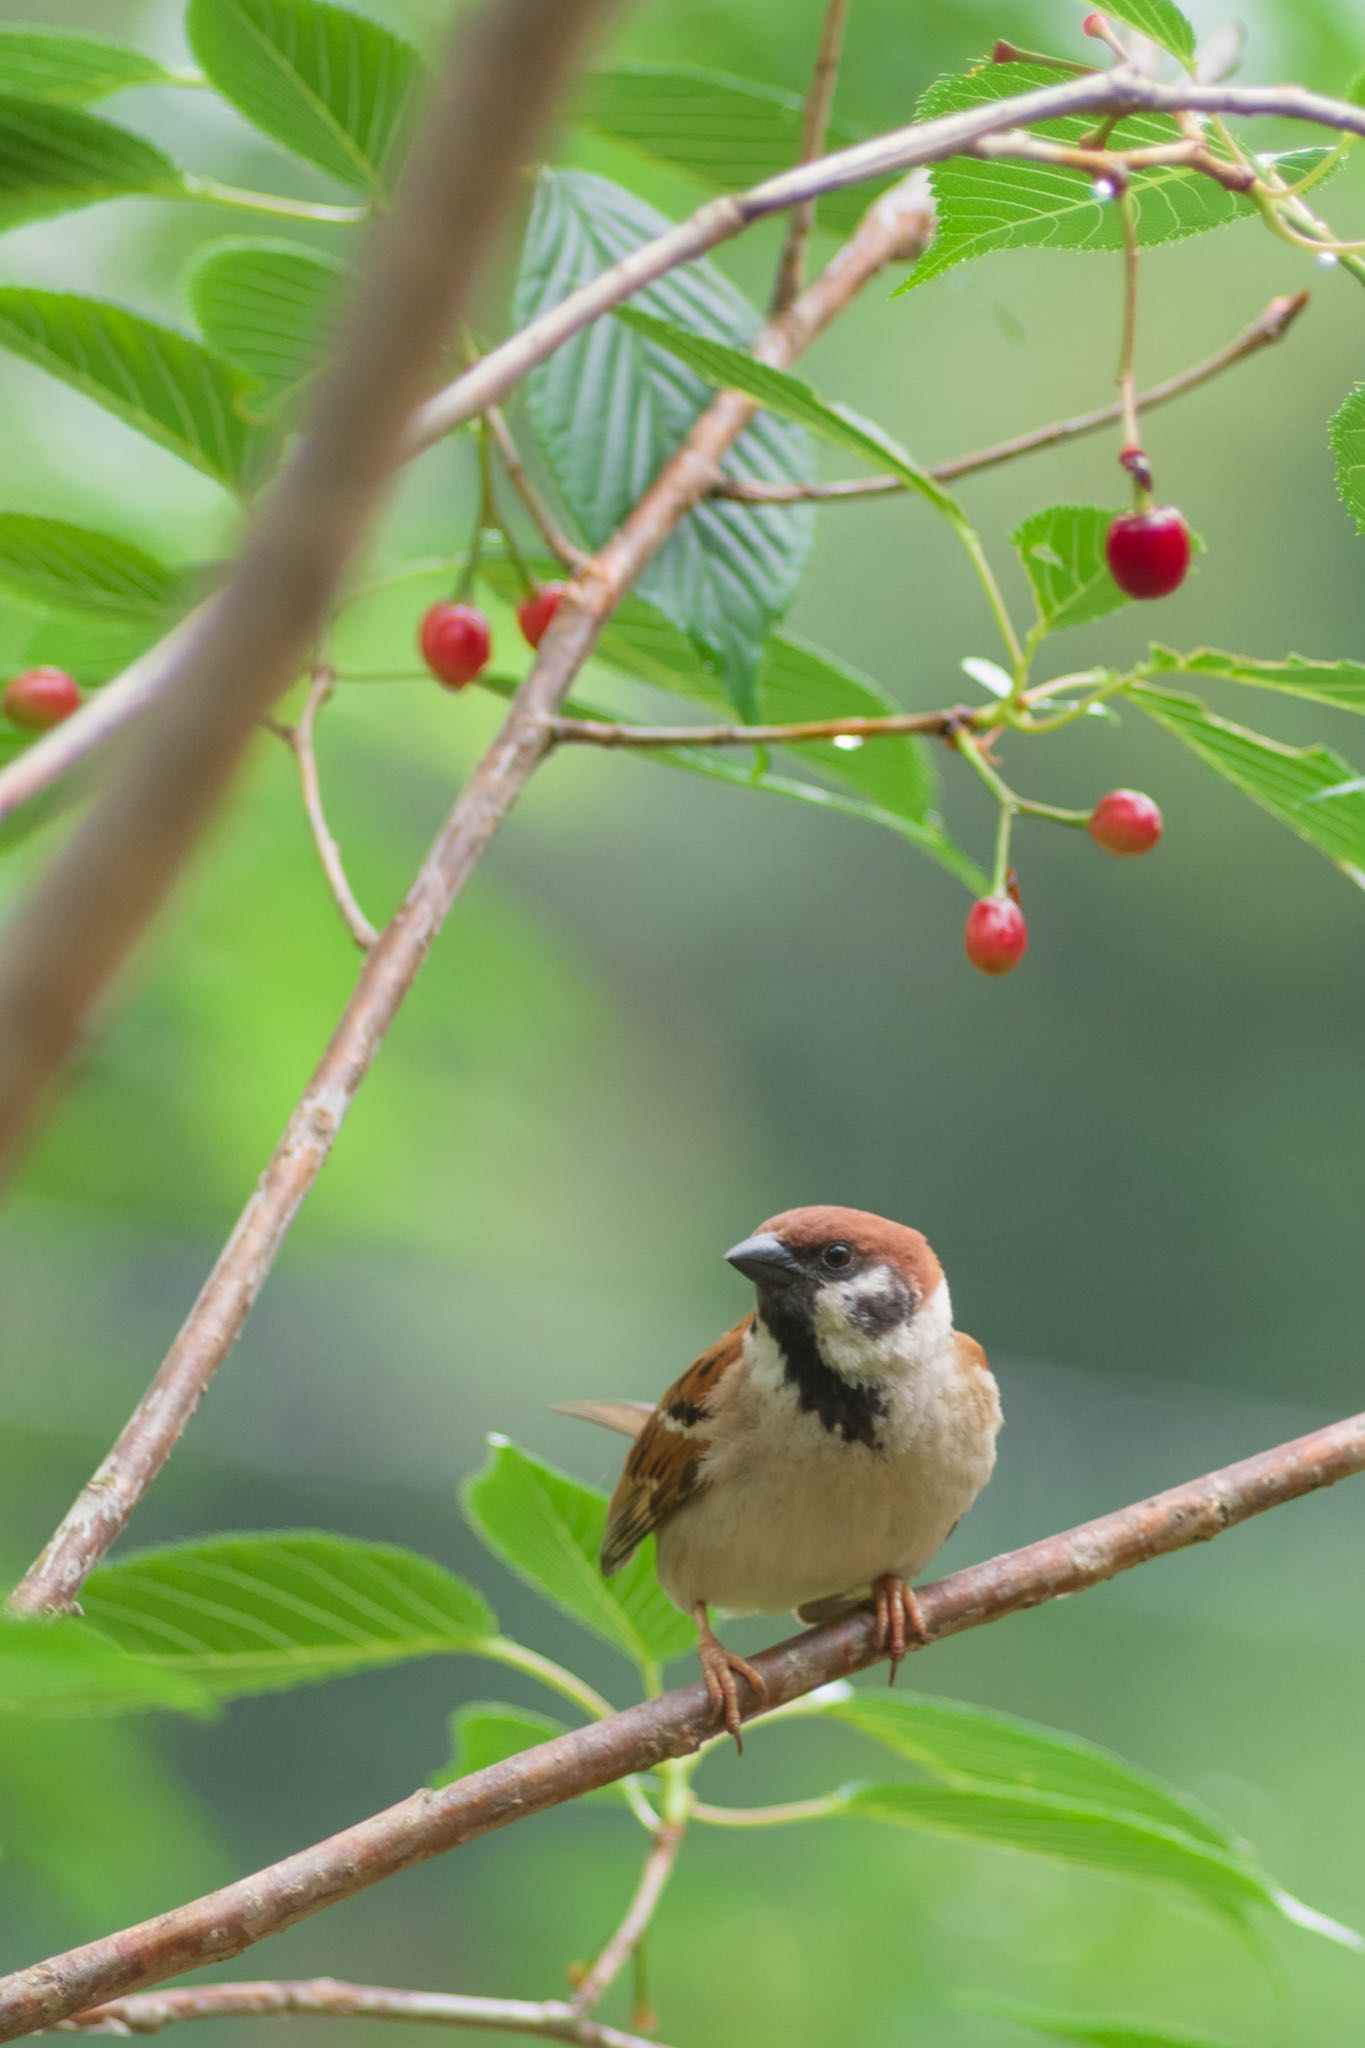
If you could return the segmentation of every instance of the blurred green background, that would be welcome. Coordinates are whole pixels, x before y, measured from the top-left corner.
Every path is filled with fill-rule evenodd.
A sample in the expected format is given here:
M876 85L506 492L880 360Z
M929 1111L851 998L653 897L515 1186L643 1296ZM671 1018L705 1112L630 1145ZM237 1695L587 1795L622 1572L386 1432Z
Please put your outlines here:
M509 1626L624 1698L628 1677L483 1557L456 1512L456 1487L495 1428L599 1483L613 1475L616 1443L548 1412L569 1395L651 1395L745 1304L721 1251L767 1212L813 1200L870 1206L924 1227L1000 1377L1007 1422L997 1480L946 1553L949 1565L1015 1545L1360 1406L1362 905L1326 863L1132 717L1027 754L1025 788L1076 805L1119 781L1152 788L1169 819L1159 858L1124 866L1037 824L1019 844L1034 949L1009 983L986 983L961 961L962 889L890 836L615 757L563 757L541 774L449 923L219 1383L135 1525L139 1543L220 1529L319 1525L416 1545L483 1583ZM311 856L285 749L264 739L235 803L134 969L0 1224L5 1456L0 1563L20 1570L111 1438L177 1328L330 1030L357 966ZM844 1824L777 1837L704 1836L690 1845L658 1925L652 1984L667 2041L1002 2048L1017 2032L953 2004L969 1992L1113 2009L1303 2048L1359 2038L1365 1964L1306 1935L1272 1931L1266 1960L1159 1895L1007 1856ZM944 1645L906 1674L915 1684L1082 1732L1167 1775L1249 1834L1284 1885L1365 1927L1361 1486L1345 1487L1087 1597ZM236 1706L214 1724L5 1725L0 1746L0 1962L11 1967L207 1889L404 1794L443 1760L445 1712L491 1690L488 1673L445 1661ZM1143 378L1170 373L1230 338L1274 293L1310 285L1314 303L1291 339L1150 423L1159 485L1206 538L1209 553L1153 629L1172 644L1362 657L1365 555L1335 499L1325 424L1365 362L1360 288L1247 225L1148 258L1139 344ZM809 358L812 378L937 458L1107 398L1118 334L1117 260L1006 254L895 304L874 287ZM639 1855L635 1829L593 1809L560 1813L463 1850L293 1930L247 1968L547 1996L614 1923ZM961 695L960 657L994 652L989 621L952 541L923 508L891 502L827 512L795 623L915 707ZM324 784L361 899L377 920L392 908L498 710L415 683L344 689L321 729ZM102 523L186 561L233 543L216 490L41 376L0 357L0 449L6 506ZM908 120L918 91L996 38L1076 49L1080 7L856 1L837 109L867 127ZM7 235L3 277L105 293L183 319L179 275L206 238L264 229L201 206L126 202ZM624 12L614 48L802 86L819 14L813 0L653 0ZM111 106L198 170L269 189L323 189L217 105L143 91ZM1342 90L1363 59L1365 7L1286 0L1247 7L1248 74ZM1114 501L1113 439L1103 436L975 480L963 492L1018 590L1004 535L1023 512L1065 498ZM867 1767L834 1732L792 1730L711 1766L714 1798L796 1797ZM403 483L379 558L459 546L472 499L467 450L442 451ZM41 15L183 55L174 6L49 0ZM1359 726L1255 699L1247 722L1361 753ZM1152 619L1128 614L1072 636L1068 664L1135 654ZM768 229L723 252L722 268L761 299L778 245ZM984 857L988 810L945 762L949 820ZM422 39L440 33L445 0L393 0L370 11ZM404 664L417 588L375 631L375 658ZM1348 171L1327 208L1343 233L1365 232L1365 187ZM51 851L41 835L0 868L5 902ZM660 176L642 189L675 214L700 195ZM567 143L569 156L611 174L610 150ZM525 658L504 616L497 637L508 667Z

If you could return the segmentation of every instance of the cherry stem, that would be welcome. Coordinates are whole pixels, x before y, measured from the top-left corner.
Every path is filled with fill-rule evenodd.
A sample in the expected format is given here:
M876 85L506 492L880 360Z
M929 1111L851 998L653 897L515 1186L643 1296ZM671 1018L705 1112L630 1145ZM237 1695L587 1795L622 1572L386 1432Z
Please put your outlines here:
M1140 263L1135 208L1131 192L1126 186L1115 195L1122 225L1124 254L1124 306L1117 381L1121 399L1124 443L1125 449L1140 450L1140 429L1135 372L1135 354ZM1151 501L1150 491L1135 475L1134 482L1134 499L1137 509L1144 510Z

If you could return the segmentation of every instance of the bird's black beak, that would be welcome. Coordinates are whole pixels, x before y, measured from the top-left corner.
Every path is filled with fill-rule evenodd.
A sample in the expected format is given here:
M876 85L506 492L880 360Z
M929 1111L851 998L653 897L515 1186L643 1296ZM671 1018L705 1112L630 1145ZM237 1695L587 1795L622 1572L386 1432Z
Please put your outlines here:
M796 1278L801 1270L799 1262L783 1242L773 1233L760 1233L740 1242L724 1255L730 1264L760 1287L784 1284Z

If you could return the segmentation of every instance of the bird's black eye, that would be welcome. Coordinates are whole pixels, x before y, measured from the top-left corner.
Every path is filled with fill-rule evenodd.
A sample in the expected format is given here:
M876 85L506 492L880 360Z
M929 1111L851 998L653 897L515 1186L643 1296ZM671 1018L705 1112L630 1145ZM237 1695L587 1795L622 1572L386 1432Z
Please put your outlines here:
M824 1247L821 1254L822 1265L828 1270L837 1272L847 1269L852 1262L853 1254L849 1245L841 1241L837 1241Z

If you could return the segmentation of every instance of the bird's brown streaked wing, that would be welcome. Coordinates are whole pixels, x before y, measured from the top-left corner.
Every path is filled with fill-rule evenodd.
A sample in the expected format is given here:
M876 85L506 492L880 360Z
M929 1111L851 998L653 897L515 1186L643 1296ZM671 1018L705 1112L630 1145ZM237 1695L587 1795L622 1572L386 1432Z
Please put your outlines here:
M707 1444L706 1424L718 1386L739 1356L753 1316L747 1316L697 1359L665 1393L633 1444L611 1501L601 1553L601 1569L609 1577L628 1561L639 1544L699 1491L705 1483L702 1470Z

